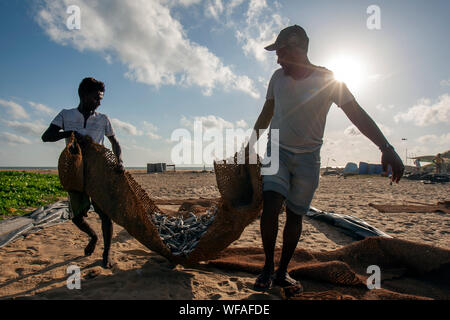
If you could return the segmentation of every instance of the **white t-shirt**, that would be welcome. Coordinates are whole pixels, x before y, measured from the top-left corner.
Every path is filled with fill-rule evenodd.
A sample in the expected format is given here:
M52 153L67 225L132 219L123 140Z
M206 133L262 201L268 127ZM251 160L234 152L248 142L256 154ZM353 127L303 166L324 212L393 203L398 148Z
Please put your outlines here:
M355 99L346 86L346 85L334 79L332 72L322 67L316 67L312 74L305 79L295 80L291 76L287 76L281 68L275 71L269 83L266 99L270 100L274 98L274 112L271 123L270 129L279 129L279 146L294 153L300 153L313 152L319 150L324 140L322 140L325 127L327 114L333 102L341 106Z
M51 123L60 127L65 131L76 131L81 134L90 136L97 144L103 144L104 140L104 136L110 137L115 135L115 134L109 119L106 115L96 112L89 117L86 122L82 113L76 108L71 109L64 109L57 115ZM66 144L68 143L69 139L66 139Z

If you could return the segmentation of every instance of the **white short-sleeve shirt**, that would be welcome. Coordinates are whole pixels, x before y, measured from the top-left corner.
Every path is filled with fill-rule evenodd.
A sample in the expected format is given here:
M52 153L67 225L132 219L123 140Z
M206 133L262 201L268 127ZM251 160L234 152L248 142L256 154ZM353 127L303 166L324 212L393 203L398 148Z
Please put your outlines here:
M270 129L279 129L279 147L295 153L300 153L313 152L319 150L323 143L323 137L327 114L333 102L336 103L339 107L355 99L344 83L335 80L331 71L321 67L316 67L311 75L309 75L306 79L296 80L285 74L282 68L275 71L269 83L266 99L274 99L274 111L271 123Z
M71 109L64 109L57 115L51 123L61 128L65 131L76 131L81 134L90 136L96 143L103 144L104 140L104 136L110 137L115 135L115 134L110 121L107 115L96 112L89 116L86 122L82 113L76 108ZM66 144L68 143L69 139L66 139Z

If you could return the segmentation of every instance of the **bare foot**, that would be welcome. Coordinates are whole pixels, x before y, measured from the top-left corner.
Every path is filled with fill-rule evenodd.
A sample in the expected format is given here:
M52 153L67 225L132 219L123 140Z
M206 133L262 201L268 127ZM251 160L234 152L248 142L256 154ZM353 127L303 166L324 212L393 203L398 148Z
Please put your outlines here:
M97 240L97 236L93 236L95 237L92 237L88 244L85 248L84 250L85 256L90 256L94 251L96 246Z
M273 268L272 270L264 268L262 272L257 278L254 285L254 290L259 291L265 291L269 289L272 283L273 272Z
M114 265L115 264L113 260L109 257L109 253L108 255L103 255L102 266L105 269L111 269Z
M296 280L289 276L288 272L276 272L273 282L274 285L279 286L285 288L289 287L294 290L295 293L299 293L303 292L303 288L300 282Z

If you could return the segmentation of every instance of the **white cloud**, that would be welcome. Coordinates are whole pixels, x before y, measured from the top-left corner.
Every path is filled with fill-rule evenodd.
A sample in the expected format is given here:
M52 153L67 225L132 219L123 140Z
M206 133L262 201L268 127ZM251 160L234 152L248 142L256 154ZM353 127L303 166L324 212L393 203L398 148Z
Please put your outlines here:
M240 120L236 122L236 126L239 128L247 128L248 126L247 122L244 120Z
M418 103L404 113L399 113L393 118L397 123L401 121L406 122L411 122L418 126L427 126L442 123L450 124L450 96L447 94L442 94L433 105L432 101L429 99L422 99L417 102Z
M6 142L10 144L31 144L31 141L23 137L13 134L6 132L0 132L0 142Z
M47 127L43 124L39 122L28 122L10 121L4 120L3 122L9 127L14 129L20 133L28 135L38 135L38 136L42 135Z
M221 130L226 129L230 129L234 128L234 125L230 122L227 121L220 117L217 117L213 115L208 115L210 116L195 117L195 121L201 121L204 128L207 129L216 129Z
M389 127L380 123L377 124L379 128L386 137L388 137L392 135L392 129Z
M271 2L269 6L265 0L234 0L230 1L208 0L205 4L204 10L206 17L212 18L222 26L233 30L237 40L241 44L245 55L255 58L261 62L265 62L271 55L263 48L273 42L280 31L289 24L289 19L283 18L279 12L280 5L277 1ZM236 15L236 8L241 6L243 3L247 4L246 11L243 7Z
M140 130L139 130L133 125L129 123L121 121L121 120L113 118L112 120L111 118L111 122L114 128L125 132L128 134L135 136L140 136L144 133Z
M157 134L153 132L147 132L145 135L151 139L153 140L162 139L160 138L162 137Z
M227 90L236 90L241 91L255 98L259 98L259 93L255 88L252 81L248 77L237 75L216 56L205 47L199 45L189 40L183 27L171 14L167 1L145 0L124 1L120 0L57 0L44 0L45 6L38 12L37 21L53 41L63 45L71 45L80 51L87 50L98 52L110 61L112 57L117 58L128 67L127 78L156 87L167 85L200 86L205 95L210 95L217 86ZM67 19L66 8L70 5L78 5L81 10L82 25L80 30L68 30L62 21ZM186 5L196 3L195 1L184 1Z
M53 115L55 112L54 110L47 106L43 104L37 103L30 101L27 102L27 103L36 110L45 114L49 115Z
M191 128L193 127L193 122L185 117L183 114L180 120L180 124L184 127Z
M15 102L6 100L0 99L0 106L4 107L9 115L13 118L16 119L25 118L29 118L29 116L23 107Z
M205 6L205 15L209 17L213 17L213 18L218 20L220 15L223 13L224 9L224 8L223 4L221 0L208 0Z
M142 130L139 129L134 125L130 123L119 120L120 119L112 118L111 122L115 130L118 130L132 136L144 136L144 135L153 140L161 139L161 136L155 132L159 129L154 125L146 121L143 121L141 126Z
M415 140L418 142L425 145L431 145L450 146L450 132L448 133L440 135L442 136L432 135L434 134L429 135L425 135L418 138Z
M163 4L167 4L170 8L171 7L179 5L186 7L196 4L200 3L203 0L161 0L162 5Z
M362 136L362 134L358 128L354 125L351 125L344 130L344 134L347 136ZM389 127L380 123L377 124L377 125L383 134L387 137L391 135L392 133L392 129Z
M199 121L202 123L202 128L205 130L212 129L216 129L222 131L228 129L242 128L244 129L249 127L245 120L239 120L234 124L220 117L213 115L209 115L207 116L200 116L192 117L189 119L184 116L181 117L180 122L181 125L189 129L194 129L194 122Z
M162 137L155 133L158 131L158 128L154 125L153 124L146 121L143 121L143 128L146 132L145 135L151 139L159 139Z
M281 30L289 24L289 20L286 18L282 18L280 14L275 11L278 6L276 5L269 7L265 0L250 0L246 16L246 25L237 29L236 32L236 37L241 44L242 42L242 48L245 54L253 57L262 62L266 61L269 56L264 47L275 41L276 37Z
M381 104L377 104L375 108L380 111L383 112L394 109L396 107L393 105L384 106Z
M357 136L361 135L361 133L356 126L352 125L351 125L344 130L344 134L347 136Z
M244 1L245 0L230 0L232 1L227 1L226 14L229 16L233 13L234 9L240 6Z
M147 130L147 131L151 131L153 132L158 130L158 128L153 124L146 121L143 121L143 128Z

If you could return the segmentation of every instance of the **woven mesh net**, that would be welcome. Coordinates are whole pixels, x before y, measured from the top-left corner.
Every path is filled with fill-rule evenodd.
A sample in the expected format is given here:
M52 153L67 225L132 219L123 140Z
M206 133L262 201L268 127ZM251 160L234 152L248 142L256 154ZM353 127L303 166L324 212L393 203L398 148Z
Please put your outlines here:
M302 283L305 291L300 294L293 292L288 288L284 291L285 299L325 299L329 300L354 299L380 300L385 299L450 299L450 250L426 244L399 239L378 237L370 237L363 240L354 242L343 247L332 251L316 251L297 248L289 265L289 275ZM230 247L220 253L217 258L209 261L207 265L229 271L247 272L256 274L260 273L264 266L265 256L263 249L247 247L243 248ZM370 289L367 284L373 275L373 271L368 271L368 266L378 266L380 270L380 283L381 289ZM277 265L281 257L281 248L276 248L273 256Z
M83 169L84 169L80 145L75 141L73 133L69 143L63 151L60 156L58 163L58 169L60 181L61 183L67 191L83 191Z
M72 137L70 142L60 155L58 166L61 184L67 190L83 191L92 198L99 208L115 222L123 227L141 243L151 250L156 252L176 263L185 264L191 264L213 258L222 250L239 238L246 226L252 222L258 215L262 207L262 180L260 172L260 163L256 164L214 164L218 188L221 195L216 216L206 233L201 237L194 250L187 255L175 256L162 240L157 228L151 218L153 214L162 212L155 203L128 172L120 173L115 170L118 164L116 156L108 149L94 142L88 137L78 142ZM78 189L72 189L76 183ZM72 153L72 149L78 152ZM82 186L80 190L80 180Z

